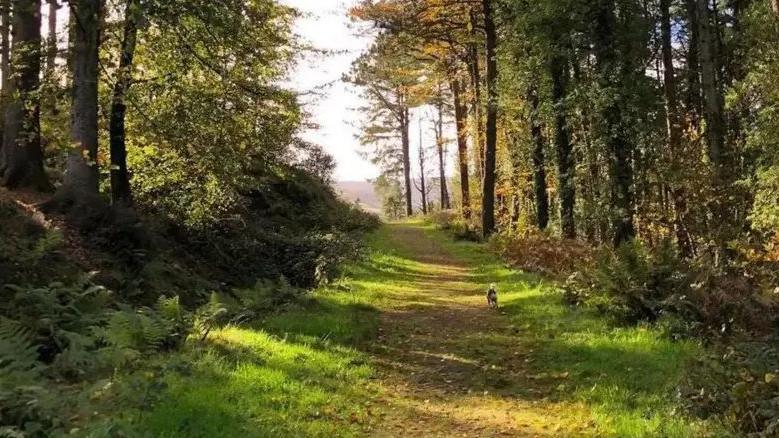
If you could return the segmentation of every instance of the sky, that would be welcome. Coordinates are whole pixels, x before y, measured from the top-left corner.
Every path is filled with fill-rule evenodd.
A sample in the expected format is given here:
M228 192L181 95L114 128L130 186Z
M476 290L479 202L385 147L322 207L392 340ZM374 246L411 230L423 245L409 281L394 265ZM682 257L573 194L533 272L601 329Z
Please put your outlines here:
M334 176L336 181L364 181L377 177L380 171L366 158L358 153L366 149L358 142L360 114L357 109L365 104L358 89L342 81L342 76L350 70L352 62L372 44L371 26L353 22L348 17L348 9L360 0L278 0L283 4L294 7L303 14L295 25L295 32L308 44L318 49L327 51L327 54L308 53L291 72L287 84L301 94L301 102L315 127L302 132L303 138L322 147L335 158L337 165ZM416 167L419 139L419 118L429 119L431 115L430 107L411 110L412 123L410 135L412 167ZM422 127L424 132L423 141L426 146L436 144L430 120L425 120ZM64 25L67 21L66 8L60 8L59 34L65 36ZM434 156L430 152L427 166L430 173L435 171ZM446 138L455 139L454 127L450 124L447 128ZM46 39L46 8L44 8L42 32ZM449 169L454 161L451 150L447 161ZM417 175L416 169L412 169L412 174Z
M305 139L323 146L337 160L335 179L341 181L360 181L378 176L378 171L373 164L359 155L358 151L362 149L356 137L359 132L357 108L363 104L357 89L341 81L341 76L349 71L352 61L370 46L372 38L351 22L347 15L348 8L358 0L281 0L285 4L294 7L305 14L298 20L295 30L303 39L316 48L331 51L326 55L312 55L301 61L290 77L293 87L302 93L317 92L302 96L302 102L307 112L311 114L313 122L319 126L302 133Z
M342 75L348 72L353 61L370 46L372 39L370 28L363 25L352 23L346 14L349 8L359 0L280 0L284 4L295 7L305 15L296 24L296 33L314 47L332 52L325 56L310 56L302 61L292 73L289 79L292 85L298 92L305 93L316 90L316 96L307 95L301 100L317 127L306 131L303 135L305 139L323 146L337 161L335 176L336 181L361 181L377 177L380 172L370 161L360 156L359 151L365 150L358 141L360 115L356 108L365 105L357 88L341 81ZM410 131L412 167L416 166L419 143L419 123L422 118L423 141L426 146L434 145L435 141L430 120L432 116L431 107L411 110L412 126ZM426 174L435 172L434 154L429 153ZM453 125L449 125L445 134L450 140L455 137ZM450 169L454 159L450 150L447 162ZM411 174L419 175L414 168ZM330 84L326 89L320 87Z

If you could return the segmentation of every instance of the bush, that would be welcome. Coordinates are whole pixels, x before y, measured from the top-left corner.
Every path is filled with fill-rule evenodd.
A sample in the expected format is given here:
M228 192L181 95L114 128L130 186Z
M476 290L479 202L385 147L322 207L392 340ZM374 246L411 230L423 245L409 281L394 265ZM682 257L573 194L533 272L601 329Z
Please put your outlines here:
M770 330L776 318L779 306L764 293L766 286L744 266L733 265L724 269L718 269L704 258L692 261L682 260L673 246L667 240L654 248L648 248L638 240L625 243L616 250L603 249L592 267L570 276L564 287L565 300L570 303L590 305L630 323L642 321L656 322L663 316L663 323L675 337L685 330L687 335L728 335L741 331L764 333Z
M519 235L500 234L492 240L492 246L502 257L514 266L525 271L542 273L558 278L565 278L580 270L586 270L593 262L593 250L588 244L579 241L556 238L542 232L533 232Z
M483 241L480 225L472 220L468 221L463 218L458 212L451 210L441 210L433 213L427 217L427 220L435 225L439 229L450 232L456 239L468 241L479 242Z
M695 365L697 372L690 374L686 383L680 390L681 394L687 402L687 408L696 415L703 417L718 415L724 419L728 426L740 435L760 437L773 437L779 435L779 348L779 340L775 336L762 339L740 339L728 346L715 349L713 353L700 358Z

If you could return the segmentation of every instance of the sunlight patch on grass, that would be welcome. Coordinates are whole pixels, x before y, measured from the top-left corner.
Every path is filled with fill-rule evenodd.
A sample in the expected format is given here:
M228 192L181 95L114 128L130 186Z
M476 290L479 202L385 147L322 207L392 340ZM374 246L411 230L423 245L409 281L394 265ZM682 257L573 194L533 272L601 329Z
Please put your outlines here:
M683 416L674 392L691 360L702 352L701 347L691 342L678 342L662 337L658 331L649 327L619 327L594 311L567 307L551 283L545 282L535 275L518 272L507 267L488 251L485 245L456 241L428 225L416 225L423 228L428 236L443 245L463 262L477 266L472 276L474 281L482 284L497 283L500 292L501 308L532 355L528 359L529 370L539 376L563 376L552 399L580 403L587 407L603 436L656 437L714 436L718 433L717 427Z
M364 434L373 419L362 402L375 398L375 391L363 384L372 376L372 371L361 354L342 346L335 347L311 337L309 342L294 342L260 331L233 327L219 331L209 338L210 346L190 352L193 363L191 374L169 376L167 394L141 422L152 436L177 437L247 436L252 437L291 436L354 436Z

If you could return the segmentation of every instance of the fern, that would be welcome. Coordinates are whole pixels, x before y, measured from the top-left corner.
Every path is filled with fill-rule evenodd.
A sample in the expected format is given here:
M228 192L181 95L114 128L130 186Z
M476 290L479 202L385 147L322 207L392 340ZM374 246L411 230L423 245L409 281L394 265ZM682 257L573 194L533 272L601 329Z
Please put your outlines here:
M0 317L0 422L0 426L11 426L3 428L3 436L18 436L17 432L22 433L15 427L22 427L26 429L28 424L34 424L39 417L46 416L41 413L50 411L45 406L49 406L50 395L40 384L45 366L38 361L38 345L33 341L33 337L19 322Z
M229 322L230 317L230 313L225 305L221 300L217 293L212 293L208 303L202 306L198 311L195 317L195 327L199 334L201 342L206 340L210 332L215 329L223 326Z
M38 358L38 345L34 343L33 338L27 330L19 323L6 318L0 317L0 381L4 385L8 382L27 384L34 383L40 376L41 367Z

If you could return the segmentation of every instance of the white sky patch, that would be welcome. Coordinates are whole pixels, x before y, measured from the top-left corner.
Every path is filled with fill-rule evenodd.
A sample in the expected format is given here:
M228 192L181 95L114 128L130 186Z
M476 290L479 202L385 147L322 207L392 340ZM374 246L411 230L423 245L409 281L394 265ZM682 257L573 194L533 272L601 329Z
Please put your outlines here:
M306 131L303 136L307 140L321 145L337 160L335 179L341 181L359 181L377 177L380 171L369 161L362 158L358 152L367 150L358 141L362 116L357 109L365 104L359 89L341 81L341 77L350 70L352 62L369 47L372 42L368 26L352 23L347 14L350 7L356 4L358 0L281 0L282 3L296 8L304 14L294 28L297 33L315 48L331 51L328 55L307 57L291 72L290 83L298 92L304 93L317 90L316 95L306 96L301 100L317 127ZM438 161L434 151L435 141L432 122L432 107L412 110L411 142L412 174L419 176L417 159L419 143L418 124L419 116L423 118L423 142L429 150L425 173L437 178ZM450 142L446 162L447 169L452 169L454 161L453 147ZM453 125L447 124L445 134L447 140L453 140L455 136ZM331 85L320 90L326 83Z
M337 165L335 176L336 180L358 181L376 177L379 173L373 164L361 157L357 151L363 150L356 137L359 133L359 115L356 108L365 105L356 88L341 81L341 77L348 72L353 61L370 46L373 38L358 30L357 25L351 23L347 11L358 0L281 0L281 3L294 7L305 15L296 24L295 31L308 43L319 50L328 50L329 54L306 56L291 74L290 81L293 88L302 93L316 91L315 95L306 95L301 100L307 112L311 114L311 121L319 126L302 133L305 139L321 145L336 159Z

